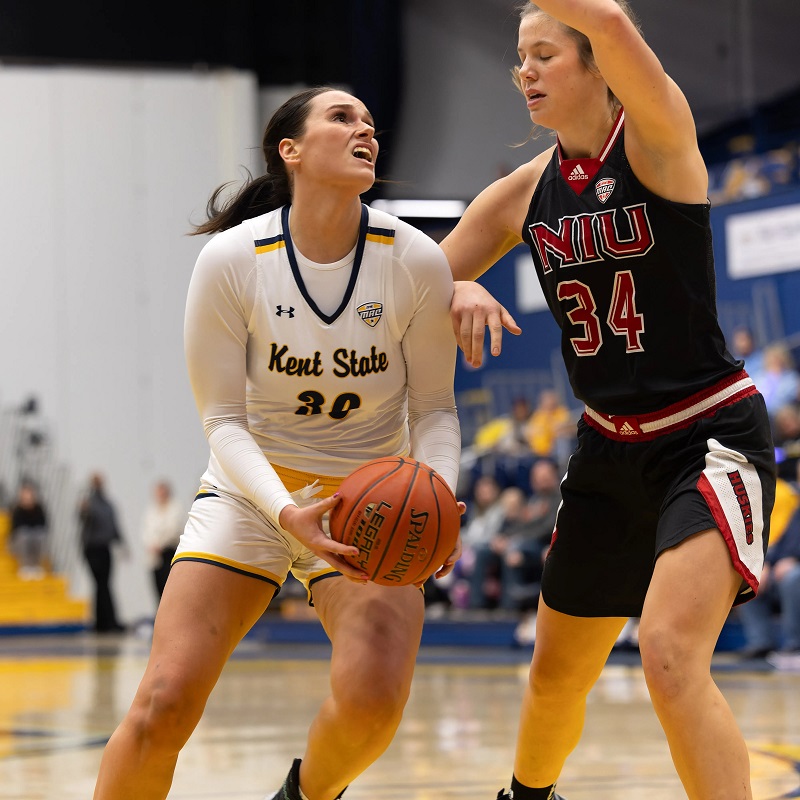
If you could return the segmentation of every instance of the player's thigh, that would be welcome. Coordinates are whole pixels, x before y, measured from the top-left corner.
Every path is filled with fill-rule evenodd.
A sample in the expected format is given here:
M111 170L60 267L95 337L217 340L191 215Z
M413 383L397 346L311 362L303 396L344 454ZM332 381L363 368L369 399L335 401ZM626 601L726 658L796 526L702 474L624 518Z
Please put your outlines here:
M338 575L319 582L313 586L314 603L324 627L333 645L332 678L340 676L352 676L358 673L380 671L410 682L419 645L424 618L424 601L421 590L413 586L381 586L374 583L358 584Z
M225 663L241 639L265 611L275 591L274 585L251 576L203 562L181 561L174 565L157 613L150 656L140 692L145 695L160 693L164 703L176 703L192 698L204 702L216 682Z
M712 654L719 634L742 584L742 578L733 565L727 543L720 531L713 528L694 535L661 553L657 560L643 610L639 632L640 646L644 654L656 647L662 656L672 651L683 660L694 656L708 662Z

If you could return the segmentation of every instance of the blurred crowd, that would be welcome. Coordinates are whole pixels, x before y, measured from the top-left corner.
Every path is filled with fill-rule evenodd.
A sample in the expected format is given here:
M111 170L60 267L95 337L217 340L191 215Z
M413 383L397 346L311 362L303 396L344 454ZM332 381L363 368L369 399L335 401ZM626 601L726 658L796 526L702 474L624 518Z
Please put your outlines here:
M543 563L550 543L561 498L559 485L575 443L576 423L582 411L569 408L554 388L545 388L533 402L525 396L516 397L507 411L483 424L463 449L458 495L468 506L462 522L463 554L452 573L443 580L428 580L424 592L429 617L503 616L516 621L519 644L532 644ZM800 374L790 349L781 341L757 348L750 330L741 326L731 337L731 352L740 358L763 396L773 428L779 479L770 543L758 597L731 613L742 627L745 642L742 656L800 669ZM124 630L117 614L111 582L115 550L128 551L101 474L95 472L77 509L80 550L94 586L93 628L100 633ZM18 578L28 581L44 578L52 569L50 514L34 480L23 479L8 506L10 525L8 548L16 562ZM156 603L161 597L187 512L166 480L154 483L151 498L143 512L138 539L151 576ZM631 620L617 644L622 648L636 648L636 620Z
M757 597L737 609L737 616L743 627L745 643L742 653L745 658L765 659L778 668L800 669L800 374L792 352L785 343L776 342L757 349L751 330L741 326L732 336L732 352L745 360L745 368L764 398L772 425L778 473L778 483L775 508L771 520L770 542Z
M759 349L755 346L753 334L748 328L740 327L735 330L731 342L731 348L734 355L745 360L746 370L763 396L770 418L775 446L779 478L792 482L796 480L798 462L800 458L800 375L791 350L782 342L771 343Z
M544 558L550 542L560 501L560 480L575 442L575 427L579 412L570 411L554 389L546 388L540 392L535 404L523 395L514 399L508 413L489 420L477 430L473 439L464 447L458 495L467 503L467 512L462 522L463 554L455 569L445 580L429 581L425 588L429 616L452 614L506 615L518 620L517 640L529 644L535 633L535 617Z
M789 142L780 147L763 153L747 153L740 156L728 159L722 163L709 166L709 199L714 206L764 196L790 187L797 186L800 181L800 145L796 142Z

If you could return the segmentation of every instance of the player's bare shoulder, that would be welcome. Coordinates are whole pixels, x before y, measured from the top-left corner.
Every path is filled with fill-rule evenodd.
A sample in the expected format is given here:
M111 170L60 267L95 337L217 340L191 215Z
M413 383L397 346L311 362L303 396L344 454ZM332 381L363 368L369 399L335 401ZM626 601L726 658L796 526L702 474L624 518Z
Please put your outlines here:
M552 157L554 146L547 149L516 169L492 185L498 189L492 200L506 209L507 218L506 223L510 230L521 231L523 226L530 202L543 172Z
M529 202L538 185L539 180L544 170L551 159L555 145L553 145L535 156L534 158L522 165L509 175L508 178L513 180L513 190L519 192L520 195L526 198L526 202Z

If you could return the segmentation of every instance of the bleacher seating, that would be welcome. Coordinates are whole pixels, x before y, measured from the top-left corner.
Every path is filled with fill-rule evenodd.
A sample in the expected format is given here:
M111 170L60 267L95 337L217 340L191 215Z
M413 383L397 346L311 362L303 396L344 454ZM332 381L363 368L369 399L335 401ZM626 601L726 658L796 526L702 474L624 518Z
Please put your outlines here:
M75 498L70 485L69 470L58 461L52 443L52 437L39 435L43 422L28 408L0 411L0 441L4 445L0 450L0 483L4 488L5 504L10 505L12 492L24 476L32 479L41 490L50 525L49 568L44 578L24 579L18 576L17 564L9 546L10 512L0 504L0 635L23 632L41 632L85 629L89 623L90 613L87 600L72 596L71 585L79 560L79 552L76 541Z
M10 520L7 512L0 512L0 633L47 630L80 630L86 627L89 614L87 602L69 596L68 582L63 576L49 573L41 579L27 580L18 577L16 561L9 552L8 543Z

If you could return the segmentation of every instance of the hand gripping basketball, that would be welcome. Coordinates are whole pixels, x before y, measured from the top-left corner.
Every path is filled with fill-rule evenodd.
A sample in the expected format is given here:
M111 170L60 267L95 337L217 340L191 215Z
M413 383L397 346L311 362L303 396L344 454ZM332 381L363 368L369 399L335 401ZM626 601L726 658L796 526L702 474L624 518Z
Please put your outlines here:
M410 458L396 456L375 459L359 467L344 480L339 488L340 503L330 511L330 532L333 540L359 548L357 556L342 556L346 561L365 572L371 581L383 585L419 584L438 571L455 547L460 530L460 510L454 494L438 473L425 464Z

